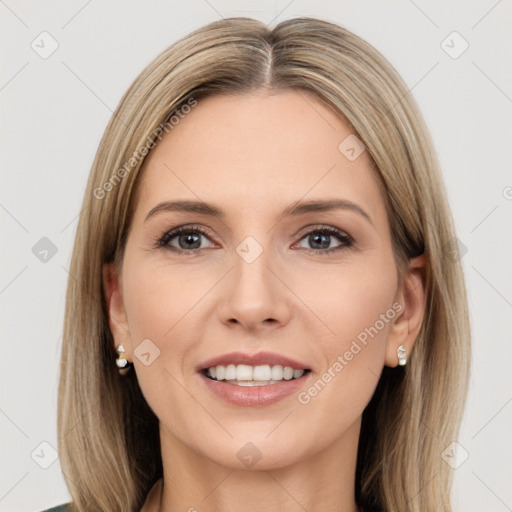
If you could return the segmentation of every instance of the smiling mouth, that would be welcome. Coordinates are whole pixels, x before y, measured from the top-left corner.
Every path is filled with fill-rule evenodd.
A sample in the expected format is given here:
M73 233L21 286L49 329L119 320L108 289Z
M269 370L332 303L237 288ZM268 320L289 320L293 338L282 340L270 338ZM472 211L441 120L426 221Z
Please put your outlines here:
M288 366L276 365L264 365L254 366L242 364L238 365L230 364L226 366L220 365L204 369L200 372L210 380L238 386L250 387L271 385L298 379L308 374L311 370L307 369L294 369Z

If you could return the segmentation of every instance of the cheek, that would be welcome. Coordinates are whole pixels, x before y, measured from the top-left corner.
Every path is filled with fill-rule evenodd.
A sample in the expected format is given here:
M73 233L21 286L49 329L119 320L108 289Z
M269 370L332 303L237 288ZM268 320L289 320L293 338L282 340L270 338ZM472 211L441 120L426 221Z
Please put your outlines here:
M363 412L373 394L378 383L385 359L386 339L396 311L392 308L395 290L394 272L390 270L386 278L381 278L376 283L376 275L371 273L361 274L355 272L339 278L334 282L325 282L328 293L324 295L324 300L319 299L312 309L319 311L322 319L334 333L315 338L319 341L314 350L321 355L322 367L310 384L296 397L302 406L304 422L300 427L311 429L328 439L333 439L351 425ZM331 418L326 427L325 420L326 416Z
M382 334L381 338L387 334L389 324L390 308L392 313L392 305L396 290L393 273L377 277L369 273L363 275L353 274L343 277L336 287L331 287L331 294L332 299L325 310L333 327L333 331L340 334L341 342L357 338L363 340L364 336L358 336L376 326L379 333L373 332L375 336ZM383 314L385 316L384 323L382 323Z
M328 329L322 329L324 335L316 337L318 343L316 348L321 358L324 367L322 371L343 375L344 387L348 389L371 386L375 384L384 364L385 352L389 330L396 315L393 305L397 289L396 270L393 259L375 258L372 264L366 262L327 273L317 273L314 280L316 292L309 295L308 304Z
M191 311L195 308L211 286L208 277L205 272L194 274L194 272L169 269L167 265L155 265L134 261L132 265L126 264L126 275L130 277L125 281L124 290L125 304L133 342L137 343L138 338L152 337L163 342L170 339L178 341L174 335L175 331L179 331L180 324Z
M134 351L133 359L140 388L147 402L158 418L180 436L185 437L190 426L177 411L191 411L191 402L186 381L190 373L190 367L186 366L193 360L193 353L197 352L200 339L195 320L201 307L198 302L211 286L202 275L195 278L192 273L172 271L166 266L149 264L145 262L127 259L124 268L126 278L123 289L130 333ZM139 355L142 351L145 342L144 352L159 353L148 366ZM193 411L196 417L201 417L201 409ZM149 339L156 348L144 341Z
M149 403L163 393L173 393L174 385L171 375L180 375L184 370L184 365L191 360L190 352L194 350L198 341L197 331L191 321L197 311L198 302L208 289L204 279L199 280L185 272L172 272L167 268L134 259L125 261L124 273L125 277L123 288L124 301L134 354L133 360L140 385ZM154 361L148 366L140 355L147 352L148 347L151 354L155 353Z

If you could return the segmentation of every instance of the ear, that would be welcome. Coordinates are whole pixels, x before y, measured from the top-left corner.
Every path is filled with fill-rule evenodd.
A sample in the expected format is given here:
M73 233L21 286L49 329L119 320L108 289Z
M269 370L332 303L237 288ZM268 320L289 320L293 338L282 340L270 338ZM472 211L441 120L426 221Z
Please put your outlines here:
M403 278L395 299L397 306L395 310L399 312L390 329L387 343L385 359L385 364L390 367L396 367L398 363L397 348L403 344L407 355L410 355L423 321L426 307L427 291L426 286L427 264L426 256L424 254L409 261L409 268L407 273Z
M122 295L122 282L121 277L113 264L105 264L103 268L103 281L105 293L105 297L109 319L109 324L116 348L122 344L126 350L125 357L131 360L132 350L130 333Z

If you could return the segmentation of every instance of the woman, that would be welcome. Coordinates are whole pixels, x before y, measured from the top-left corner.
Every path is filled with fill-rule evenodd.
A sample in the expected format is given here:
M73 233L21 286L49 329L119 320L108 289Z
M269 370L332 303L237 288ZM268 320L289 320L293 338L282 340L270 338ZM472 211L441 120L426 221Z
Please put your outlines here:
M249 18L231 18L204 26L167 49L144 70L126 92L105 131L92 168L77 231L68 285L60 380L58 421L60 461L74 503L61 510L141 511L145 512L237 510L450 511L451 471L441 454L457 438L468 384L470 344L466 295L461 266L453 254L454 229L432 144L415 102L392 66L368 43L336 24L310 18L286 20L272 30Z

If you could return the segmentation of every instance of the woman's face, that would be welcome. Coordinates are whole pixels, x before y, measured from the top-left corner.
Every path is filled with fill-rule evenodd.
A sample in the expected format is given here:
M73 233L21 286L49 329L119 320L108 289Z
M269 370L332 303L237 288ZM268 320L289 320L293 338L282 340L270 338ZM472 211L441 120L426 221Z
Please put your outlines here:
M403 340L404 295L399 285L384 201L371 169L368 153L362 149L348 127L335 113L309 93L288 91L272 95L265 93L217 96L202 100L147 155L120 276L110 275L110 324L117 345L124 343L127 359L133 361L142 392L160 421L163 449L182 450L198 455L202 461L240 469L256 462L258 469L283 467L309 458L345 439L357 440L361 414L372 396L384 364L396 366L396 348ZM214 365L219 378L223 372L211 359L226 356L222 364L229 380L256 378L280 381L252 387L209 379L201 369ZM295 370L310 370L290 381L286 363ZM265 351L262 358L249 359ZM187 228L180 234L172 231Z

